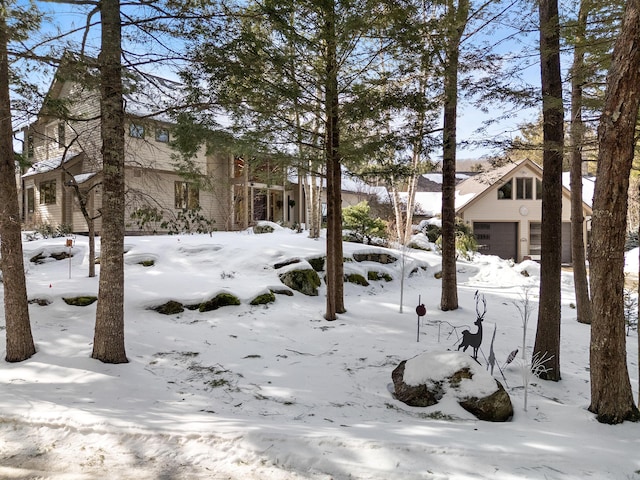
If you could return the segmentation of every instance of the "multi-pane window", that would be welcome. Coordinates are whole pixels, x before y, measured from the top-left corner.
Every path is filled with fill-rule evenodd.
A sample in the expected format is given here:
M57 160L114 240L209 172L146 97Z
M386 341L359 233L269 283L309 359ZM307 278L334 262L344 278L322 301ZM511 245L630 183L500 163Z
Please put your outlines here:
M26 190L27 204L27 213L34 213L35 209L35 195L34 188L29 188Z
M513 178L503 184L498 190L498 199L502 200L503 199L512 199L513 182Z
M129 124L129 135L134 138L144 138L145 134L145 129L143 125L134 123Z
M175 208L180 209L193 209L199 207L199 190L197 186L188 182L176 181L174 185L175 199Z
M58 141L58 147L63 148L65 147L66 138L65 131L65 126L64 122L60 122L59 124L58 122L58 133L57 137Z
M533 178L529 177L520 177L516 179L516 199L533 199Z
M39 187L40 199L40 204L49 205L56 203L56 180L50 180L39 183Z
M540 179L536 178L536 200L541 200L542 198L542 182Z
M169 141L169 130L165 128L158 128L156 131L156 135L155 137L156 141L163 143L168 143Z
M27 158L33 158L34 156L34 140L33 135L28 135L27 138Z

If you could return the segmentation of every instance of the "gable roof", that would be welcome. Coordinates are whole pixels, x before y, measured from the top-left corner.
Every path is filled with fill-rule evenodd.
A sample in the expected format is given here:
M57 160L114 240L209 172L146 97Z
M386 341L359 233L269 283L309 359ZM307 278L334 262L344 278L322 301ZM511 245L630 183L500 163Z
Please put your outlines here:
M542 175L542 168L531 160L526 159L521 161L506 164L502 166L479 174L464 181L457 185L455 192L463 198L460 203L456 202L456 211L463 210L470 205L476 202L490 191L494 185L502 185L505 181L505 177L509 177L517 169L523 167L528 167L533 170L541 179Z
M186 94L184 85L178 82L161 77L125 67L123 71L123 99L125 114L135 117L143 117L167 123L174 123L168 112L185 102ZM67 54L62 60L54 78L49 88L48 95L52 98L60 98L62 88L65 82L81 82L74 73L74 69L82 68L90 78L97 74L97 59L86 59L91 64L84 67L82 62L75 55ZM47 113L44 104L38 116L47 117ZM99 89L96 83L95 93L97 99L99 95Z
M517 169L527 168L533 172L537 178L542 179L542 167L528 158L517 162L509 163L495 169L484 172L470 178L460 183L456 188L456 212L459 213L477 202L485 196L513 177ZM562 190L562 195L570 199L571 193L567 185L563 181ZM591 202L586 202L583 194L583 205L591 214ZM587 194L590 189L585 189Z
M498 168L471 176L457 184L455 194L455 204L456 212L460 212L492 191L494 185L497 187L510 178L517 169L526 166L532 169L537 177L542 178L542 167L530 160L524 160L517 162L509 163ZM433 216L440 215L442 195L441 191L416 192L416 213L420 215ZM589 215L590 214L593 194L593 177L583 177L583 202ZM569 175L563 174L563 195L570 197ZM406 192L401 193L401 198L406 199Z

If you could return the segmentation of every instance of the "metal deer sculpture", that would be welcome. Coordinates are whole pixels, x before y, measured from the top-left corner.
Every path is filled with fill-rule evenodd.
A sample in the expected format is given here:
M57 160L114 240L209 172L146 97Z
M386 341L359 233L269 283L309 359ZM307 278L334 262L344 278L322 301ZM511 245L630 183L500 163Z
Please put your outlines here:
M473 353L472 357L477 361L477 352L482 342L483 332L482 322L487 309L485 296L479 297L477 290L475 294L477 319L474 323L478 329L476 333L470 333L468 329L462 332L463 339L458 348L459 351L462 347L464 352L469 347L473 347ZM483 304L483 309L482 313L480 312L479 305L480 300Z

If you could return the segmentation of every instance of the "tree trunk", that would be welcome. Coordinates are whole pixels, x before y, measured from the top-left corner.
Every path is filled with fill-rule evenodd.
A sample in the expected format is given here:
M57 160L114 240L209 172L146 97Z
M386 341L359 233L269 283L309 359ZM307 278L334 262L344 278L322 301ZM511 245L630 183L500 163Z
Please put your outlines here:
M543 168L542 189L541 264L540 297L537 328L533 354L535 360L542 361L546 371L540 372L540 378L557 381L561 379L560 364L561 277L562 173L563 149L563 118L562 89L559 48L559 24L557 0L541 0L539 6L540 25L541 79L543 103Z
M640 91L637 87L637 73L640 69L640 51L637 47L637 40L640 36L640 0L629 0L626 6L621 30L613 50L611 67L608 74L604 108L598 129L599 150L592 222L591 273L593 315L591 329L590 359L591 399L589 410L597 415L599 422L612 424L640 419L640 414L634 403L627 366L624 307L624 249L626 229L629 177L634 154L635 136L640 100Z
M0 258L4 291L4 304L6 335L6 362L18 362L28 359L36 352L31 330L28 306L23 257L20 214L16 181L16 170L13 144L9 86L9 67L7 47L9 40L9 34L5 16L6 12L3 3L0 7L0 202L1 206L0 217Z
M123 261L124 239L124 113L122 91L121 37L120 4L118 0L103 0L100 4L101 12L102 43L99 58L101 76L101 123L103 174L103 211L99 289L92 357L107 363L123 363L128 362L125 351L124 336L124 268Z
M458 90L459 46L466 25L469 7L469 0L460 0L456 8L452 1L448 6L448 15L449 29L446 62L444 73L444 112L443 135L443 155L442 170L443 174L441 215L442 221L442 283L440 309L445 311L458 309L456 256L455 205L456 167L456 141Z
M92 218L88 222L88 235L89 257L88 259L89 263L89 267L88 276L91 278L96 277L95 268L95 222Z
M326 40L325 116L326 122L325 152L327 167L327 307L325 316L326 320L336 320L336 313L345 313L343 293L344 279L342 239L341 180L341 175L339 145L339 106L337 74L338 70L337 59L335 4L332 0L327 7L325 28Z
M412 173L408 181L405 223L403 230L404 236L402 240L403 246L408 244L412 234L413 216L415 205L415 197L418 178L420 153L414 150L412 157Z
M586 0L581 0L577 23L577 30L575 42L571 82L571 242L574 284L578 322L587 324L591 324L591 306L586 265L584 235L584 222L582 192L582 150L584 135L584 128L582 117L583 92L582 87L584 80L584 59L585 55L584 40L588 11Z

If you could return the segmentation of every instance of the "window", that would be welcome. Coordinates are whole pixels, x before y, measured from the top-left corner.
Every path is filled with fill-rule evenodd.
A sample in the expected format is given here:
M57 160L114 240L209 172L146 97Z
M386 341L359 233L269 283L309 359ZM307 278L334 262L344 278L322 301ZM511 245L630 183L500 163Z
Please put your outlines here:
M34 213L35 209L35 195L34 188L29 188L26 190L27 204L27 213Z
M512 179L502 185L498 190L498 199L512 199L513 181L513 179Z
M51 180L49 181L45 181L40 183L39 187L40 199L40 204L49 205L56 204L56 180Z
M516 199L533 199L533 178L527 177L516 178Z
M33 158L34 156L34 142L33 135L28 135L27 140L27 158Z
M66 136L65 133L65 125L63 122L59 122L61 123L58 123L58 136L57 134L58 142L58 147L63 148L65 147Z
M134 138L144 138L145 134L145 130L144 126L139 124L131 123L129 126L129 135Z
M156 135L155 137L156 141L163 143L168 143L169 141L169 130L165 128L160 128L156 130Z
M180 209L193 209L199 207L199 190L197 186L188 182L176 181L174 185L175 199L175 208Z
M541 200L542 198L542 182L540 179L536 178L536 200Z

